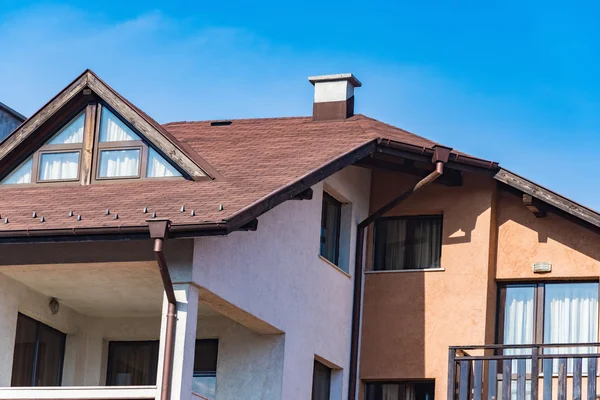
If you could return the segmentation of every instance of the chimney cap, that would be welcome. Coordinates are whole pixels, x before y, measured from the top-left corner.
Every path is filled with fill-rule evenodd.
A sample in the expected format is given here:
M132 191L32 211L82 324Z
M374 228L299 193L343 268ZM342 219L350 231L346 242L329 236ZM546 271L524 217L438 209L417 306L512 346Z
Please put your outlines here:
M308 78L309 82L314 85L317 83L331 82L342 81L347 81L355 87L361 87L362 83L351 73L345 73L343 74L333 74L327 75L313 76Z

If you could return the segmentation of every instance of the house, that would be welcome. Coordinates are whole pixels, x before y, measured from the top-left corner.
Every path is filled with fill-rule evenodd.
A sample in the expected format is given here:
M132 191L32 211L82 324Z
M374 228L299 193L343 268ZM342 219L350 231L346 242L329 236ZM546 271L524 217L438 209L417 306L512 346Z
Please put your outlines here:
M16 111L4 104L0 102L0 142L1 142L26 119L25 117Z
M481 159L354 112L354 90L362 85L351 73L308 78L315 88L312 117L158 123L87 69L0 144L0 399L121 399L410 400L503 398L595 399L598 350L599 214L505 169L493 161Z

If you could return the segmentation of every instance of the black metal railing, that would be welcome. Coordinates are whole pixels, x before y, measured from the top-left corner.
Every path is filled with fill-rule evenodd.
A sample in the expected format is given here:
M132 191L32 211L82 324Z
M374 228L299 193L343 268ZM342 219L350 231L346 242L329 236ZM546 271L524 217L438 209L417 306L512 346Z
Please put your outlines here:
M513 345L454 346L449 348L448 381L448 400L574 400L597 400L597 380L600 343L573 343L569 344Z

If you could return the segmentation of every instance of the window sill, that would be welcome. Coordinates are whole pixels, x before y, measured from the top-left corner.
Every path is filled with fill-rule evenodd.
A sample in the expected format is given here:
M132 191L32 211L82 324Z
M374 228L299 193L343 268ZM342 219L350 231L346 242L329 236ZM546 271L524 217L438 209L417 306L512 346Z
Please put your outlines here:
M320 255L318 255L319 260L320 259L330 266L334 268L339 272L348 278L352 279L351 278L351 275L343 270L338 266Z
M392 270L370 271L365 271L365 274L377 274L398 273L416 273L437 272L441 272L445 271L445 268L430 268L426 269L416 269L396 270Z

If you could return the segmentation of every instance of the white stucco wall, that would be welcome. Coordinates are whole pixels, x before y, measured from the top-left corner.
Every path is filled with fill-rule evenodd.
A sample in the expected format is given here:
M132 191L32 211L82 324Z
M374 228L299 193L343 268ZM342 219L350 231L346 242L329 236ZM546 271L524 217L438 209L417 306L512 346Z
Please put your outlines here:
M285 337L281 335L260 335L253 332L231 320L224 317L218 316L198 319L197 334L197 339L219 339L217 370L217 399L274 400L281 400L281 376L284 358L284 349Z
M342 369L342 379L334 379L332 400L339 400L347 394L351 322L353 278L319 258L319 245L323 183L314 186L314 198L309 201L288 201L260 217L257 232L236 232L227 237L195 239L193 281L237 307L262 319L285 333L284 356L282 379L282 398L287 400L306 399L311 397L313 361L316 356ZM325 184L328 189L352 203L349 223L343 224L349 231L348 244L355 243L356 225L368 215L370 184L370 171L352 166L327 179ZM354 245L348 245L346 260L351 267L354 262Z

